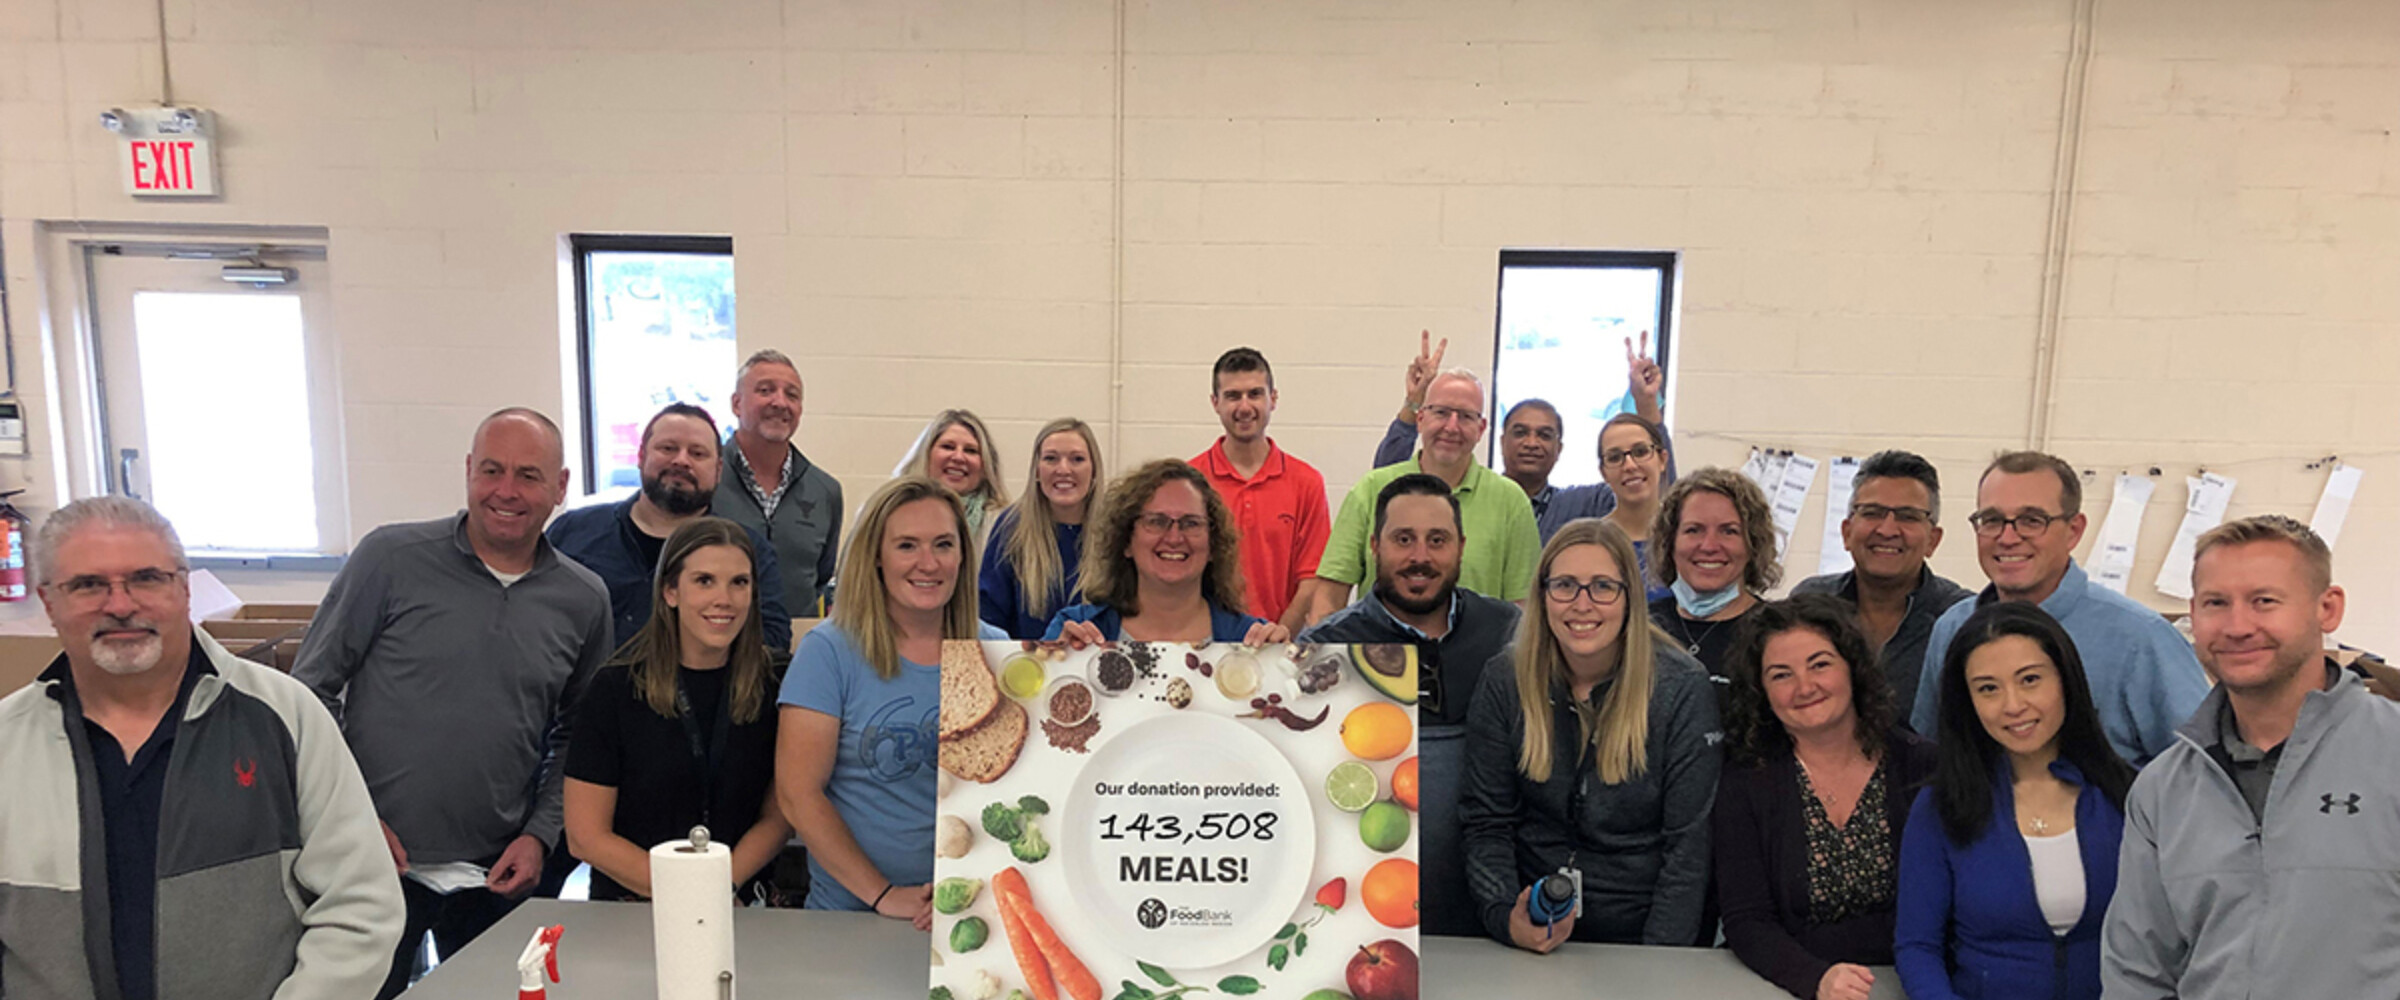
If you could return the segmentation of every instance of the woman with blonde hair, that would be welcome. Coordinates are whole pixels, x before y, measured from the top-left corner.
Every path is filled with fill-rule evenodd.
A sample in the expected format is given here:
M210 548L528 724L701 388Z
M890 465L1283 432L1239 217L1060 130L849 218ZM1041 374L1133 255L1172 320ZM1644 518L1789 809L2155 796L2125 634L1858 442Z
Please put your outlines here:
M1515 645L1484 670L1470 710L1460 808L1470 889L1487 933L1502 943L1544 954L1566 940L1688 946L1699 936L1710 865L1709 820L1719 772L1717 709L1700 666L1657 633L1640 611L1636 556L1624 532L1597 518L1566 524L1544 547ZM1530 895L1539 880L1563 871L1580 873L1580 911L1545 923L1535 918Z
M1010 500L998 466L998 458L990 433L981 419L967 409L946 409L934 415L893 472L894 477L914 475L934 480L961 496L971 536L981 549L990 515L1009 505Z
M764 642L755 546L747 529L722 518L702 517L683 524L665 540L650 593L655 614L594 678L581 698L565 767L565 835L570 852L593 866L592 899L611 900L651 896L648 846L685 835L702 824L732 845L734 884L747 883L781 852L791 832L772 800L778 719L771 700L778 679Z
M1052 614L1069 604L1079 585L1085 522L1097 504L1104 469L1096 436L1085 422L1071 417L1050 421L1036 436L1026 493L995 517L979 575L981 619L1018 639L1041 639Z
M1085 603L1060 610L1043 636L1077 645L1122 639L1191 643L1218 641L1256 644L1287 641L1291 634L1284 626L1247 614L1236 533L1229 510L1201 472L1182 460L1166 459L1150 462L1110 485L1083 554L1080 591Z
M941 654L944 641L1005 638L977 620L975 588L964 584L962 567L974 562L963 506L956 494L928 478L913 476L892 480L869 499L841 559L834 615L802 637L782 687L776 782L779 805L808 848L810 878L808 909L865 910L930 928Z

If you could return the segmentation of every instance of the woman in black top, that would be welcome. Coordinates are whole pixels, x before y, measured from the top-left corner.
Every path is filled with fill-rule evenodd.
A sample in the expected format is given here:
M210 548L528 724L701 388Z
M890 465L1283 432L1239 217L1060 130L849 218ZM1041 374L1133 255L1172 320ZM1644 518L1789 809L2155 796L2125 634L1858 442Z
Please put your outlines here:
M750 535L732 521L707 516L681 526L666 541L653 582L655 615L594 678L581 701L566 765L565 832L571 853L593 865L592 899L630 899L650 896L649 849L658 843L686 838L693 826L707 826L716 840L732 843L733 882L746 883L780 852L792 833L771 798L778 715L771 704L778 682L764 646Z
M1649 617L1682 649L1700 662L1715 683L1722 708L1728 680L1726 659L1744 617L1760 606L1762 596L1781 578L1770 503L1759 487L1741 473L1712 466L1680 478L1663 496L1651 534L1650 573L1671 590L1670 596L1649 603Z
M1934 769L1934 746L1901 728L1893 694L1848 606L1830 595L1805 595L1764 604L1751 613L1727 661L1733 676L1725 739L1727 756L1712 817L1716 883L1727 943L1751 970L1804 1000L1865 1000L1876 977L1868 966L1892 964L1898 852L1910 804Z

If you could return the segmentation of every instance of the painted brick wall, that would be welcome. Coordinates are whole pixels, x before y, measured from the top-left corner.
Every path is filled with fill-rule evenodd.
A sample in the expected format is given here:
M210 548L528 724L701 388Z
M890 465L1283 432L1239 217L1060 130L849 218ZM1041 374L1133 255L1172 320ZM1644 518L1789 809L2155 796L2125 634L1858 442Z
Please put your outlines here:
M2025 0L1933 5L1903 0L1164 2L1085 0L723 0L691 4L506 0L168 0L177 99L222 113L227 198L211 205L135 204L120 194L98 110L155 100L159 73L148 0L18 0L0 7L0 209L22 392L40 402L43 277L29 248L36 219L313 225L330 228L354 531L454 508L465 436L477 415L504 404L563 405L557 240L578 230L728 233L736 239L742 340L807 359L806 449L863 496L937 408L965 404L994 423L1007 477L1020 488L1032 429L1059 413L1093 419L1125 458L1194 454L1214 436L1205 366L1226 345L1253 344L1279 363L1278 438L1344 489L1363 470L1420 327L1451 337L1453 359L1487 365L1499 247L1669 247L1687 255L1673 409L1685 466L1738 461L1751 441L1828 457L1901 445L1934 457L1953 487L1940 571L1976 582L1966 497L1983 459L2027 438L2073 5ZM2400 8L2381 0L2110 0L2095 23L2048 423L2052 448L2096 473L2095 520L2116 470L2159 463L2173 479L2203 462L2242 479L2235 511L2308 512L2323 478L2306 459L2343 453L2368 471L2339 554L2357 642L2400 650L2400 339ZM2177 520L2183 491L2171 481L2153 502L2138 579L2146 584ZM1796 577L1815 565L1817 500L1791 550ZM0 473L54 496L42 462Z

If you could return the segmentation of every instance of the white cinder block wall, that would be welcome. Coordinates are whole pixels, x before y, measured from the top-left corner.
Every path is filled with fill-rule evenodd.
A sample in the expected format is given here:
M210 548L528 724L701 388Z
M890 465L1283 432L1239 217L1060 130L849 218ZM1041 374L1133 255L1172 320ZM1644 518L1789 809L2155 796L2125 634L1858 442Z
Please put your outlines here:
M1364 469L1420 327L1451 338L1452 358L1488 367L1499 247L1673 248L1686 254L1673 407L1686 467L1738 461L1752 441L1829 457L1901 445L1934 457L1952 488L1939 570L1978 583L1965 516L1982 460L2034 437L2099 475L2086 510L2098 521L2117 470L2161 466L2134 593L2169 609L2147 586L2181 513L2180 477L2201 464L2240 477L2234 512L2309 512L2324 477L2307 460L2337 453L2368 471L2337 557L2355 609L2345 638L2391 651L2400 639L2400 7L2383 0L2107 0L2092 23L2079 121L2067 118L2078 22L2072 0L1929 4L1908 0L1217 2L1073 0L723 0L684 4L510 0L166 0L176 100L221 112L226 198L213 204L137 204L120 193L98 110L157 100L156 12L149 0L13 0L0 8L0 207L21 393L41 402L44 349L38 220L328 226L355 530L455 508L466 433L480 413L512 403L562 407L559 238L569 232L723 233L735 238L743 347L778 346L806 360L805 448L863 497L936 408L965 404L993 421L1010 483L1020 488L1032 429L1056 414L1084 415L1116 442L1108 460L1197 453L1214 436L1205 366L1224 346L1254 344L1279 363L1278 439L1325 470L1337 494ZM2055 195L2068 217L2048 400L2035 412ZM1817 500L1791 550L1795 578L1815 567ZM0 473L55 503L46 464L26 461ZM2078 153L2070 184L2058 183L2062 142Z

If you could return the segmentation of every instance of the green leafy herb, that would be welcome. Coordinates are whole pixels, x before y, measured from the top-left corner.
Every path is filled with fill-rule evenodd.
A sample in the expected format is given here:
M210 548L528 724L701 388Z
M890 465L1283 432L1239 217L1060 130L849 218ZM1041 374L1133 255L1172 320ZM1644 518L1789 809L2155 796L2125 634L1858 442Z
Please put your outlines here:
M1263 987L1260 981L1250 976L1236 975L1223 978L1217 985L1217 991L1234 996L1244 996L1258 993Z

